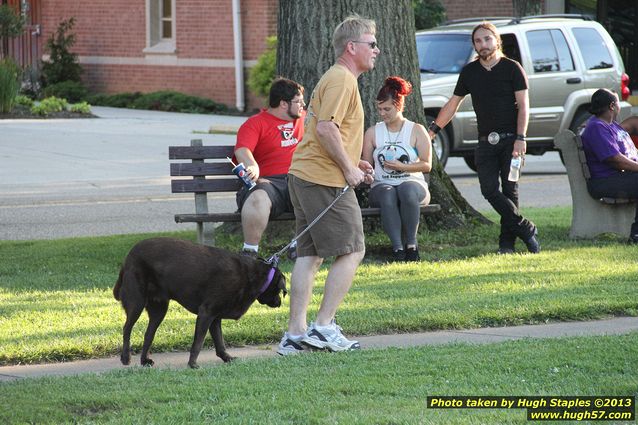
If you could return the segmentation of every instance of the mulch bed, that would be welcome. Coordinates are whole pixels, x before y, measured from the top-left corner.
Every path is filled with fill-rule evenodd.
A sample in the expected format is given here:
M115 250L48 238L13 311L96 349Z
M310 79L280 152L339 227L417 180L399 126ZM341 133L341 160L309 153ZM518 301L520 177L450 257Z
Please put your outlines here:
M90 114L84 114L76 112L64 111L51 113L47 115L40 115L32 114L28 108L18 105L9 113L0 113L0 120L5 119L65 119L88 118L97 118L97 116Z

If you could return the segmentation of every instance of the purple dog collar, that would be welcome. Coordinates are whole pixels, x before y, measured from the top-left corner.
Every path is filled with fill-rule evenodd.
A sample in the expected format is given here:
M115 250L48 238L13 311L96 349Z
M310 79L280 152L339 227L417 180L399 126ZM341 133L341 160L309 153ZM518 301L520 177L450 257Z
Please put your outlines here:
M275 273L275 269L276 268L272 267L269 272L266 280L260 290L259 295L263 294L268 288L270 285L273 279Z

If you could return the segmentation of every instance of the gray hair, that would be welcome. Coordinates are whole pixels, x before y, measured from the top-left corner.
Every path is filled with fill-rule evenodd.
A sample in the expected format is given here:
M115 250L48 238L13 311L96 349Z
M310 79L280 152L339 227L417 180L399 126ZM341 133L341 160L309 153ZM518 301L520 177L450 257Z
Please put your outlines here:
M344 53L346 45L350 41L357 40L364 34L368 34L375 35L376 31L376 25L374 21L360 17L361 16L355 14L349 16L337 26L333 34L332 42L336 58L339 57Z

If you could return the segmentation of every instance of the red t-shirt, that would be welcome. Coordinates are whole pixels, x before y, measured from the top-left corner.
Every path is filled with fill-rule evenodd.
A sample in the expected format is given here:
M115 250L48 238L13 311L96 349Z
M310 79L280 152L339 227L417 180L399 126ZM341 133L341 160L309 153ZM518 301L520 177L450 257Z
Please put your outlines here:
M259 167L261 177L288 173L293 153L304 134L304 123L305 111L302 112L301 118L290 121L280 119L264 110L250 118L239 128L235 150L243 147L248 148L252 153Z

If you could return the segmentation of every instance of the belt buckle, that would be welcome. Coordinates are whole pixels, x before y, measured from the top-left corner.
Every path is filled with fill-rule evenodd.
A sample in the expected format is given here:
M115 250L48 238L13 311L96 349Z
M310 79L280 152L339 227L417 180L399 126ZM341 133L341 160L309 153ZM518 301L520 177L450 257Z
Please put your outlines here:
M495 132L490 132L487 137L487 141L492 145L494 145L498 144L500 140L500 136L499 133Z

